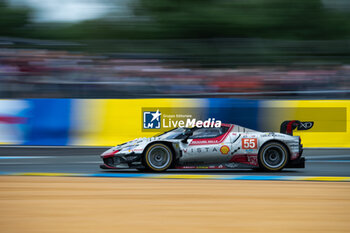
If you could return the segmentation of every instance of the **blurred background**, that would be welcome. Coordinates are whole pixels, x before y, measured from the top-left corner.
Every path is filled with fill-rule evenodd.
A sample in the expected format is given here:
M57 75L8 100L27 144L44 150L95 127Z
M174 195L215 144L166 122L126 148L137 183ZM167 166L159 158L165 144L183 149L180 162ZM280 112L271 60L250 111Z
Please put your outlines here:
M316 99L335 98L349 98L350 91L350 1L346 0L204 0L109 0L0 0L0 98L127 98L162 97L220 97Z
M303 232L350 232L350 186L344 182L326 183L321 181L350 181L350 0L0 0L0 210L0 232L85 232L132 232L198 232L232 232L232 228L242 232ZM101 162L99 156L106 148L140 137L153 137L157 132L143 130L143 109L173 113L190 114L203 120L211 118L261 131L279 131L281 122L288 120L313 121L315 126L310 130L293 132L295 136L300 136L305 149L306 168L277 173L261 173L256 171L176 170L162 176L163 180L145 179L138 181L137 177L157 177L150 174L139 174L132 170L105 172L98 167ZM13 177L13 175L28 176L68 176L64 177ZM270 180L262 183L251 181L246 183L243 179ZM217 181L212 179L240 179L243 181ZM182 180L182 178L207 179L198 181ZM296 180L288 184L281 180ZM135 177L125 181L122 177ZM84 176L109 178L88 178Z

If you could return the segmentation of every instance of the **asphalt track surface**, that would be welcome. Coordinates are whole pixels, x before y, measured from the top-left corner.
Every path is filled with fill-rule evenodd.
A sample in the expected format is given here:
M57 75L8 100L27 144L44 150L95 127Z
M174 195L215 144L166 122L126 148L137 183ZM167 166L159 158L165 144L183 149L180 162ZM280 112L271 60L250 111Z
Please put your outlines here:
M141 173L133 169L117 170L103 170L98 167L102 162L98 155L107 148L44 148L22 147L0 147L0 173L25 173L29 172L42 173L113 173L127 174L134 173ZM306 167L303 169L295 169L291 168L275 173L258 172L250 169L187 169L172 169L167 171L168 174L193 174L224 175L265 175L288 176L339 176L350 177L350 149L306 149L303 155L306 159Z

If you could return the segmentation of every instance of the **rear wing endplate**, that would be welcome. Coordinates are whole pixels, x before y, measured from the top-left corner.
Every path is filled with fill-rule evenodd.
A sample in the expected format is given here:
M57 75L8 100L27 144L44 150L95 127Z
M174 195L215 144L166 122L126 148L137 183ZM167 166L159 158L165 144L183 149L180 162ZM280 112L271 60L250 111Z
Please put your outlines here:
M310 121L306 122L302 122L297 120L291 120L289 121L285 121L281 124L280 129L280 133L288 134L289 135L293 135L293 131L294 129L303 130L308 130L312 128L314 124L314 122Z

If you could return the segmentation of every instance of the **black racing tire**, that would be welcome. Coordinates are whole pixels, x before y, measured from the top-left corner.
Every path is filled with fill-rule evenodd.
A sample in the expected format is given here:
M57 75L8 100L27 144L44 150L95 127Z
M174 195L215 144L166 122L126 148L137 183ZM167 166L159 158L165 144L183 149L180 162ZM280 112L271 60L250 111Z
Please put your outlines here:
M288 162L289 158L289 154L287 149L283 144L279 142L273 141L274 142L269 142L264 145L260 148L258 159L259 163L259 167L265 171L274 172L280 171L285 167Z
M144 154L143 161L144 165L148 170L156 172L161 172L165 171L170 167L173 162L173 153L171 149L166 145L162 143L157 143L153 144L147 148Z

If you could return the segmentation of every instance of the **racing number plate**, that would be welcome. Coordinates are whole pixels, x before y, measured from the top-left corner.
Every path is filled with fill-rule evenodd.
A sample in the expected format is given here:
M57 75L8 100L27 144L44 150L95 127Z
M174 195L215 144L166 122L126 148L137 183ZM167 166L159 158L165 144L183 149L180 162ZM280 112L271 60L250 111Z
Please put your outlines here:
M243 138L242 141L242 149L257 149L257 138Z

